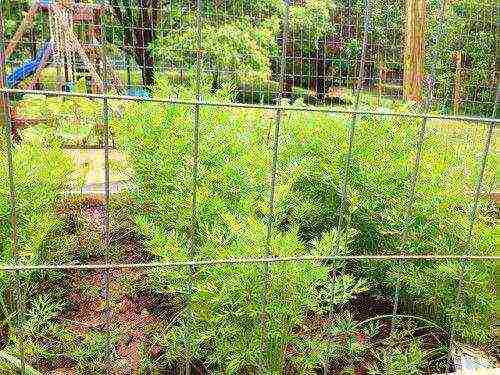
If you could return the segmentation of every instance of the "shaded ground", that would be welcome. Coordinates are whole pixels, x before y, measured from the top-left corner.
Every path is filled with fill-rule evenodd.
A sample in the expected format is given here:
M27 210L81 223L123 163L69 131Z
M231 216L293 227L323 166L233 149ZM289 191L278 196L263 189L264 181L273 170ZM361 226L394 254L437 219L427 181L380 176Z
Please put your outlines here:
M168 312L169 302L164 295L156 294L150 290L141 290L139 294L133 287L137 285L142 285L147 278L147 270L130 268L126 269L65 271L68 281L68 285L65 295L68 307L59 318L67 323L70 331L83 338L93 332L105 333L108 329L106 308L109 304L111 330L113 337L112 352L114 372L121 374L137 374L140 363L140 345L146 343L148 332L153 332L159 330L162 323L160 316ZM120 249L120 257L119 262L124 263L144 262L150 260L147 254L142 251L142 246L136 241L126 238L117 245ZM102 203L90 200L80 211L82 216L94 231L98 231L102 236L104 229L104 215ZM63 367L54 368L49 374L76 374L74 368L71 363L62 363ZM103 256L92 255L85 263L94 264L106 264ZM148 349L153 357L161 354L161 349L153 346ZM110 258L109 261L117 261Z

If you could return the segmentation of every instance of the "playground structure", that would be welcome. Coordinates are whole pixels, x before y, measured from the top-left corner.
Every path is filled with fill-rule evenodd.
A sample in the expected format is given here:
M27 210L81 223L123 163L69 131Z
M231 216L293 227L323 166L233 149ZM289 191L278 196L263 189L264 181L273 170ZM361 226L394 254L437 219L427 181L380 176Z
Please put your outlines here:
M109 88L114 88L118 92L123 91L123 86L118 76L111 66L106 61L99 38L101 33L101 18L107 9L105 5L77 3L73 0L34 0L32 4L14 35L6 47L4 56L0 57L6 62L15 50L21 39L28 29L34 25L34 19L39 12L48 13L50 30L50 40L45 42L33 58L27 60L7 75L5 81L7 88L15 88L24 86L27 90L34 90L40 81L42 71L52 63L57 73L57 90L62 91L71 91L78 78L78 72L82 73L90 82L90 89L92 93L103 93ZM43 121L42 119L24 118L17 116L14 108L11 112L14 127L13 131L36 124ZM78 38L74 30L74 22L86 22L90 24L88 32L90 44L83 44ZM104 70L109 76L111 86L105 86L105 81L102 77ZM26 83L28 77L32 79Z

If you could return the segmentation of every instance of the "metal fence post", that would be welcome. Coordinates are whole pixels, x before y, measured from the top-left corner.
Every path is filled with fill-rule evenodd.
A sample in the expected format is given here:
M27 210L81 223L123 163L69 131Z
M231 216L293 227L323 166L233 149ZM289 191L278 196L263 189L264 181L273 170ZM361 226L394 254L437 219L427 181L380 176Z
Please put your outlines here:
M4 92L1 99L2 103L4 133L6 144L6 154L8 173L9 196L11 213L11 252L13 261L16 266L20 265L20 261L18 251L17 199L15 180L15 174L13 158L13 151L12 136L14 128L11 117L9 93ZM16 314L16 331L18 342L18 347L20 354L20 374L24 375L26 371L25 344L24 326L25 308L24 294L21 285L22 282L21 277L21 270L14 270L15 284L15 296L17 313ZM6 88L6 66L7 62L5 56L5 38L4 19L3 4L0 4L0 62L1 66L0 71L0 83L2 88Z
M347 216L346 210L347 202L347 192L350 176L350 172L352 161L352 154L355 132L359 117L359 110L361 103L361 94L365 77L365 71L366 57L368 46L368 41L370 30L371 4L371 0L364 0L363 23L363 36L358 65L359 69L356 85L354 86L355 102L351 120L348 126L348 147L346 163L343 176L341 190L341 202L339 210L339 214L336 234L332 250L333 254L337 254L340 247L340 241L343 234L345 216ZM330 290L333 295L334 289L335 277L332 277ZM323 373L326 375L328 372L328 363L323 363ZM333 303L329 312L330 318L332 318L334 311ZM347 236L347 229L345 233Z
M359 60L359 68L356 86L354 87L355 95L355 103L350 123L348 127L348 147L346 163L341 190L341 202L337 230L338 230L334 244L334 252L339 248L346 214L347 196L348 185L350 176L350 172L352 161L352 154L355 132L356 127L359 119L359 110L361 103L361 94L365 77L365 71L366 57L368 45L368 37L370 30L371 0L364 0L363 33L363 38Z
M109 139L109 102L107 97L109 88L109 81L108 62L103 50L105 47L106 39L104 34L104 30L101 30L101 60L103 68L102 70L103 92L104 95L102 101L103 105L102 112L102 121L104 129L104 183L105 187L104 206L104 239L105 261L106 265L110 265L110 230L109 213L110 191L110 171L109 154L110 150ZM112 310L110 296L110 271L107 267L103 274L103 293L105 305L104 312L105 316L107 353L106 356L106 369L108 373L112 373L113 369L111 358L112 348L111 332L112 326ZM101 19L101 25L103 24L102 19L102 15L100 15Z
M413 209L415 201L415 197L416 185L418 181L419 171L421 159L429 115L434 102L434 91L437 78L436 65L438 56L438 52L434 47L431 54L430 74L428 78L428 91L423 113L421 126L419 130L416 146L416 153L413 166L413 170L409 188L406 200L406 207L401 238L400 255L404 255L406 241L408 240L409 230L411 223ZM445 0L440 0L438 13L437 17L438 21L438 26L434 35L433 35L431 48L439 42L442 36L442 32L444 24L444 14ZM395 333L397 326L397 318L399 303L399 299L401 291L401 284L398 277L395 293L391 323L391 334ZM398 260L398 271L402 265L402 261Z
M282 22L283 22L281 54L280 61L280 86L276 101L276 118L272 152L270 191L268 210L268 214L266 240L266 254L268 258L272 258L272 230L274 223L275 189L277 174L277 165L280 130L283 115L282 102L285 93L286 73L286 61L287 47L289 40L289 8L291 4L291 0L283 0L285 5ZM271 286L270 283L270 266L269 262L264 262L264 281L261 304L261 353L260 374L266 374L269 364L267 359L268 343L268 331L269 319L267 311L269 290Z
M193 160L192 173L192 202L191 231L189 249L189 261L194 262L197 252L197 231L198 227L197 212L198 167L199 165L199 136L200 114L202 103L202 87L201 87L203 63L203 36L202 32L203 20L203 0L196 0L196 48L195 85L196 97L194 109L192 156ZM192 337L191 333L194 320L194 314L191 304L194 287L196 280L196 267L192 263L189 267L189 278L187 300L187 310L188 320L186 336L186 345L188 345L188 356L185 366L185 374L191 375Z

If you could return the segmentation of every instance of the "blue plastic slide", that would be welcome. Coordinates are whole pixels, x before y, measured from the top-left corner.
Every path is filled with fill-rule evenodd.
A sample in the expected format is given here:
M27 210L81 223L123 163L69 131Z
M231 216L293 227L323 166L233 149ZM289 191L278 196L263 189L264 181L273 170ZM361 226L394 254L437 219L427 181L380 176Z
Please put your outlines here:
M53 6L53 0L38 0L39 5L43 8L46 9L48 9L52 4Z
M25 62L24 64L17 68L10 74L6 78L6 83L8 88L14 88L21 82L28 77L35 73L39 66L43 63L44 57L53 54L53 43L47 41L42 48L38 51L34 59L31 59Z

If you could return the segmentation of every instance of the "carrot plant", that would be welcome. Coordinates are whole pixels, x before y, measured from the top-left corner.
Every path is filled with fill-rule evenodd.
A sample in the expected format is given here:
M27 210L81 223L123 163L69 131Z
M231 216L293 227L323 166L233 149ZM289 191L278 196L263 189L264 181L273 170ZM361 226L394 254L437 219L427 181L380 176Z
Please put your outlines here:
M16 191L17 236L17 260L25 264L44 264L67 258L68 249L64 237L57 237L64 224L56 213L56 207L62 191L67 185L73 166L58 144L44 145L33 140L15 146L12 151L14 174L13 178ZM0 141L2 155L0 173L0 254L2 263L11 264L15 261L11 238L12 232L10 190L6 157L6 144ZM2 331L9 332L6 351L17 355L15 344L20 339L16 334L16 301L14 277L13 272L0 272L0 295ZM28 335L32 334L37 337L44 334L41 327L45 330L45 322L53 318L54 310L42 313L31 321L35 325ZM36 290L38 272L25 272L20 274L23 292ZM38 300L25 299L29 301L28 308ZM58 304L51 307L57 309Z
M275 256L292 256L306 254L461 254L465 252L490 255L493 250L493 229L488 200L480 200L470 248L466 246L469 214L480 167L485 130L460 123L430 122L425 133L413 200L408 193L412 186L420 122L404 118L363 116L356 126L351 159L346 180L347 157L350 120L348 116L293 111L285 113L280 129L277 160L275 215L270 249L265 248L275 114L271 111L226 109L205 107L200 110L196 197L196 238L191 242L193 143L194 110L188 106L129 103L113 125L121 147L131 164L134 187L130 191L138 207L133 215L151 253L164 260L213 259L265 256L269 250ZM463 340L486 343L491 339L490 322L494 301L492 290L492 266L470 263L461 268L458 262L380 262L360 261L355 269L348 263L323 264L314 262L271 266L268 296L269 334L268 358L277 374L287 366L286 348L294 341L294 329L305 324L307 313L321 317L348 302L356 294L370 289L392 300L398 287L401 298L400 311L429 317L446 327L452 325ZM263 359L259 356L261 335L260 316L264 279L262 266L245 264L198 268L193 276L187 268L159 272L152 280L156 288L177 295L182 313L170 332L159 340L168 348L166 356L170 361L207 361L212 368L231 373L256 368ZM487 158L485 185L492 182L494 157ZM457 288L463 275L464 290L461 305L457 304ZM165 82L157 88L157 94L165 96L170 87ZM330 278L333 269L352 279ZM343 299L332 296L332 291L345 290ZM342 215L342 238L337 238L338 224ZM342 190L345 183L347 192L342 213Z
M43 244L49 232L55 228L60 221L56 215L55 208L62 189L67 186L72 168L71 160L56 143L46 148L35 141L18 144L13 150L14 183L16 190L17 206L16 204L18 235L17 250L21 261L31 263L47 260L43 251ZM9 182L5 157L2 161L0 191L0 206L1 220L0 243L3 262L10 262L12 258L12 251L10 237L12 229L10 218L11 212ZM5 155L5 146L2 145L2 154Z

